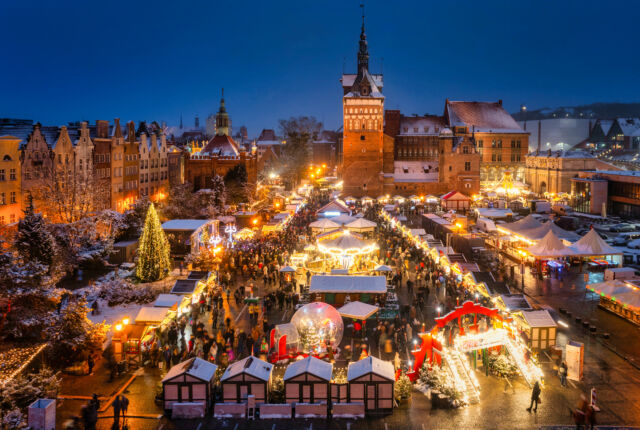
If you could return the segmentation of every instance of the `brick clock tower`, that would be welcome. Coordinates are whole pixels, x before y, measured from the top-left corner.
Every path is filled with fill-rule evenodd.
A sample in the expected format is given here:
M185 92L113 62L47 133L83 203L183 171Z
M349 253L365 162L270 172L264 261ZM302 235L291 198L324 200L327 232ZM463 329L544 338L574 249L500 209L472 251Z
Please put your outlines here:
M383 194L383 134L384 112L384 97L382 93L383 79L382 75L372 75L369 71L369 57L363 14L357 61L358 65L357 74L346 74L342 76L343 95L343 163L342 168L343 194L359 197L367 195L374 198Z

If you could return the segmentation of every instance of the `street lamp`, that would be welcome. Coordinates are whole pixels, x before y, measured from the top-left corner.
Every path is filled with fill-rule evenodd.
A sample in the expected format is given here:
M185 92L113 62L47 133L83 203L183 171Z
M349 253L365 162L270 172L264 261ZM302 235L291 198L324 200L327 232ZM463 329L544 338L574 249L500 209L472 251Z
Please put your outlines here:
M524 276L525 272L524 267L525 262L526 252L525 252L521 250L518 251L521 256L521 282L522 280L521 289L523 293L524 291Z

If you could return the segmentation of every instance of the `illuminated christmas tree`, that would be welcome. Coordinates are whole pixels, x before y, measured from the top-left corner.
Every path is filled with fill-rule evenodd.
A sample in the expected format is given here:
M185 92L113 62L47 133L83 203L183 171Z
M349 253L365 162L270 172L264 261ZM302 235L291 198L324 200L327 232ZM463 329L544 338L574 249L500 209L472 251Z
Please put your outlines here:
M138 258L136 270L136 275L141 281L147 282L163 279L171 268L170 255L170 247L164 232L161 227L154 205L150 203L147 213L138 252Z

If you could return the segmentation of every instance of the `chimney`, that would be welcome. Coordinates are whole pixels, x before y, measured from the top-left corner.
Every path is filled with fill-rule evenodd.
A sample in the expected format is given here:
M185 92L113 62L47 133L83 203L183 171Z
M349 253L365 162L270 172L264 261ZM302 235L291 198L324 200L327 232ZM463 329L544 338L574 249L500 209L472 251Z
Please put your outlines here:
M97 120L96 123L96 136L99 138L108 138L109 130L109 122L105 120Z
M537 135L538 141L537 143L538 147L538 153L541 149L541 120L539 120L538 123L538 137Z
M498 102L499 106L502 106L503 103L502 99L499 99Z

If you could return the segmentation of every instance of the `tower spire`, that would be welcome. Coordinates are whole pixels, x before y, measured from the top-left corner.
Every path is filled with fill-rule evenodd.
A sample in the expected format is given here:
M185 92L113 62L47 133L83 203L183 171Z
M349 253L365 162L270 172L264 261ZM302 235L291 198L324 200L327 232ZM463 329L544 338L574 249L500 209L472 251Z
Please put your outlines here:
M221 93L220 107L216 115L216 135L230 135L230 121L229 116L226 110L224 98L224 88L222 88Z
M358 61L358 73L359 75L365 68L368 72L369 55L368 50L368 45L366 40L365 25L365 18L364 3L361 3L360 6L362 10L362 24L360 38L359 42Z

